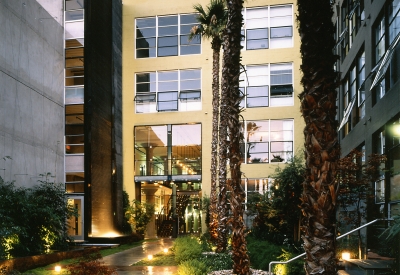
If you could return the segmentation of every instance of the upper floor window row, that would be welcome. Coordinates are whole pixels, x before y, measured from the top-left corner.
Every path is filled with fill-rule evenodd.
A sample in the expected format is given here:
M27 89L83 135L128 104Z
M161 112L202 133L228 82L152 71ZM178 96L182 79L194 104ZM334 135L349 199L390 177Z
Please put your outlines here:
M337 23L338 31L337 38L338 36L337 46L343 61L353 44L356 36L361 26L365 19L364 5L364 1L356 0L346 0L342 2L340 13L340 22Z
M245 96L241 103L241 107L251 108L254 107L283 106L289 106L293 105L293 69L292 63L284 63L280 64L248 65L245 67L246 71L241 74L240 88Z
M181 14L179 15L160 16L136 19L136 58L144 58L155 57L172 56L196 54L200 54L201 50L201 37L199 36L194 37L190 42L189 39L190 29L197 24L196 14Z
M280 5L278 6L272 6L253 8L247 8L243 10L244 23L243 30L244 39L242 43L243 48L247 50L277 48L285 48L293 46L293 5Z
M135 97L136 105L136 113L149 113L171 111L182 111L201 110L201 69L191 69L189 70L161 71L140 73L136 74L136 93Z

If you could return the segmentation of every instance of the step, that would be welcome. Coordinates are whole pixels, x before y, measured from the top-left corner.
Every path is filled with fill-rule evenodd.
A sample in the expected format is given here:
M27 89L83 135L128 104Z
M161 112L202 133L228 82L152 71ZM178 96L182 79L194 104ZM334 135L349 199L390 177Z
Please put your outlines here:
M389 274L390 270L393 260L388 260L366 259L361 259L363 260L355 259L349 259L351 260L346 260L341 263L345 270L339 270L337 275L368 275L375 274L373 275L385 274Z

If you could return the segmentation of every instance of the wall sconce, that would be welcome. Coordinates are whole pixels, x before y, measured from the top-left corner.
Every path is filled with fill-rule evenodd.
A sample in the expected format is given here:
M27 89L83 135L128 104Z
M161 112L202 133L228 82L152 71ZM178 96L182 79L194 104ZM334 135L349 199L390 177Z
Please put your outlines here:
M345 251L343 251L342 254L342 260L347 260L345 261L350 260L351 256L350 258L350 253Z

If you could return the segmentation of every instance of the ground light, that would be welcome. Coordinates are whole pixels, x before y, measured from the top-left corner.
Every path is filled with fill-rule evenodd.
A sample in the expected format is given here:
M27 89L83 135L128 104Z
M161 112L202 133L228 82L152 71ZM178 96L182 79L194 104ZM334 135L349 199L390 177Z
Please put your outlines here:
M168 253L168 248L164 248L163 252L164 250L164 253Z
M61 270L61 266L57 265L56 265L54 269L56 272L60 272Z
M342 260L350 260L350 253L345 251L343 252L342 253Z
M153 259L153 255L150 254L147 256L148 260L152 260Z

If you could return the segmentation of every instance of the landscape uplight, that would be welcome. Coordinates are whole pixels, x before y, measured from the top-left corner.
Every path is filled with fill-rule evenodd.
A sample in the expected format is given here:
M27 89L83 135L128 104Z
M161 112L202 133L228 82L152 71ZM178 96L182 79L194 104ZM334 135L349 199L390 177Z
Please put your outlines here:
M60 272L61 270L61 266L60 265L56 265L54 269L56 272Z
M348 252L344 252L346 251L342 252L342 260L350 260L350 253Z
M152 260L153 259L153 255L150 254L147 256L148 260Z

